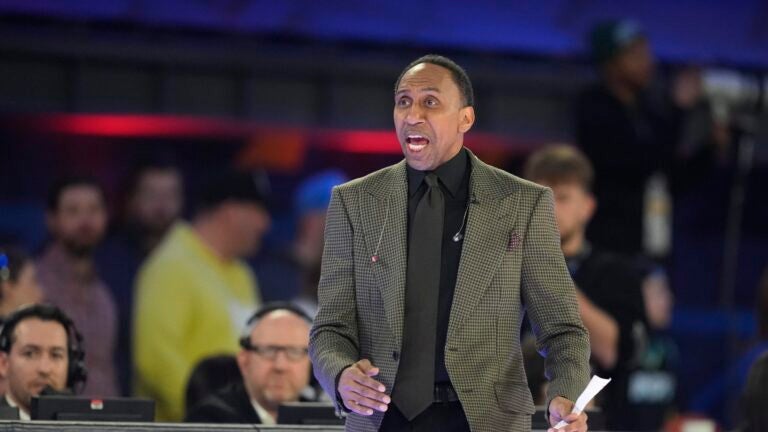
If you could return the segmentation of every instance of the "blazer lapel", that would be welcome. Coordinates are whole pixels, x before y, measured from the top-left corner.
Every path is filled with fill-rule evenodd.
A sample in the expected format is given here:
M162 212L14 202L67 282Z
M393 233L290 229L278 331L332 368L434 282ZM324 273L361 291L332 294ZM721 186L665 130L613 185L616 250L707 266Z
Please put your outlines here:
M386 316L397 346L401 345L404 318L407 253L407 201L408 195L405 162L404 160L392 167L388 179L370 186L361 198L361 218L368 255L376 258L376 262L369 261L382 297Z
M460 327L464 319L470 315L488 287L505 254L509 240L509 229L514 223L517 196L510 190L499 190L499 182L494 181L495 173L470 152L472 167L470 182L471 203L468 212L467 226L459 266L448 328L448 341Z

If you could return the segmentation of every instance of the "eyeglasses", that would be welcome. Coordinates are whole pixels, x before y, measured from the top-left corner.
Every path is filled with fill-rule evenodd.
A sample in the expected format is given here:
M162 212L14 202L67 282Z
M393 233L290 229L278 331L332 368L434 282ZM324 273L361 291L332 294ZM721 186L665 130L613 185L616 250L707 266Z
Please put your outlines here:
M308 348L304 347L270 345L264 346L252 345L248 344L244 349L253 352L263 358L270 360L275 360L280 352L283 352L288 360L293 361L299 361L305 358L308 354Z

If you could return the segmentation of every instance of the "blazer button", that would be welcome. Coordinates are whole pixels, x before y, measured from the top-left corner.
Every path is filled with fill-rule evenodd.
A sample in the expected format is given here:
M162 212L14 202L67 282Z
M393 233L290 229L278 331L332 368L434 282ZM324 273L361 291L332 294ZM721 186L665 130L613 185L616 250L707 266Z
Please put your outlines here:
M398 361L399 361L399 352L393 350L392 355L393 360Z

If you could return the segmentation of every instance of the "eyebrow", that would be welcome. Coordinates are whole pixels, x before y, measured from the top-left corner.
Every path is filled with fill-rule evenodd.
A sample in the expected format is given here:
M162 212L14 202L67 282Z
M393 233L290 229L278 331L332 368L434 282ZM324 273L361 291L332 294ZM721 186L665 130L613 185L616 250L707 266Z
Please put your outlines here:
M424 92L429 92L429 91L433 92L440 93L440 89L436 87L424 87L419 89L419 91ZM396 95L407 92L409 90L405 89L401 89L396 92Z
M61 346L49 346L47 347L35 344L27 344L22 346L19 348L23 350L25 349L46 350L58 351L59 350L64 351L68 348Z

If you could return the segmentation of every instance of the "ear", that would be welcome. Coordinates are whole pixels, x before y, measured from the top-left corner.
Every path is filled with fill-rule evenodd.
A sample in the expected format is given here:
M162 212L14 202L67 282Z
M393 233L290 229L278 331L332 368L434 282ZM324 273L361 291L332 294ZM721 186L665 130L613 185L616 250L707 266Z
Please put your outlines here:
M9 366L8 353L4 352L0 352L0 377L4 379L8 379L8 368Z
M585 214L585 218L588 223L592 218L597 208L597 202L595 196L591 192L587 192L587 196Z
M474 107L468 106L461 109L459 113L460 117L459 124L459 130L461 133L465 133L469 131L473 125L475 121L475 116Z
M245 369L246 371L248 366L249 360L248 352L242 349L237 353L236 358L236 360L241 373L241 375L245 376Z

